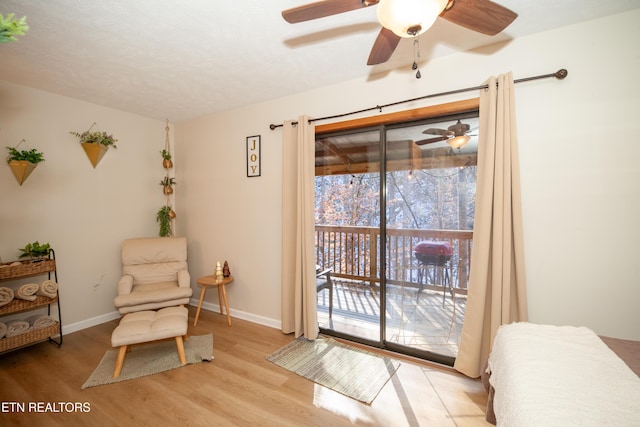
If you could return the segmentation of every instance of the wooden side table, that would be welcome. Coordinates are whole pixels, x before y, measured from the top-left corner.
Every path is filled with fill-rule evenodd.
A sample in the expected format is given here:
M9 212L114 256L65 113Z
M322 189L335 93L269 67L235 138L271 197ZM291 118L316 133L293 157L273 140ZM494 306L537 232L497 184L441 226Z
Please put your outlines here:
M220 314L223 314L223 303L226 311L228 326L231 326L231 320L225 286L234 280L233 276L225 277L218 281L214 275L209 275L198 278L196 282L202 287L201 293L194 322L194 327L197 326L198 319L206 292L208 286L217 286L219 299L220 310Z

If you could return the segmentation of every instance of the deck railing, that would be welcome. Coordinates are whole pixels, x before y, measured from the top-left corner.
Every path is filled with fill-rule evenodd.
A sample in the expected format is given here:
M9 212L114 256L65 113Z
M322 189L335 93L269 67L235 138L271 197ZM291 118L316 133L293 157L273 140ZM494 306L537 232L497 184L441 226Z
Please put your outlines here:
M439 267L448 269L449 278L452 289L458 293L467 293L469 269L473 235L473 231L451 230L396 229L387 228L387 283L396 284L401 283L407 286L420 286L428 288L442 288L443 282L435 277L444 277L442 270L438 272L432 271L431 277L428 270L434 266L423 266L414 256L413 249L421 241L448 241L453 249L453 255L447 264ZM316 262L324 268L331 268L333 277L365 282L372 286L378 286L380 281L379 263L380 245L380 229L375 227L358 227L315 225ZM429 277L433 278L430 282Z

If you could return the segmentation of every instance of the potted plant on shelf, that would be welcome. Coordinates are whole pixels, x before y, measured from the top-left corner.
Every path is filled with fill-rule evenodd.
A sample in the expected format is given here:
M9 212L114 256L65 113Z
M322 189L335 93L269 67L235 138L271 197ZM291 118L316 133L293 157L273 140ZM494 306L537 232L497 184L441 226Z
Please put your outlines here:
M90 131L96 123L93 123L91 127L86 131L82 133L74 132L69 132L74 136L78 137L81 144L93 166L95 168L110 147L117 148L115 144L118 141L112 135L102 131Z
M168 150L164 149L160 152L163 158L163 167L166 169L171 169L173 166L171 153Z
M160 185L164 186L163 187L163 192L165 195L169 195L173 193L173 189L172 186L176 184L175 179L176 178L171 177L171 178L167 176L161 182L160 180Z
M156 220L159 225L159 237L168 237L172 235L172 225L171 221L175 218L176 214L171 208L170 206L164 206L160 208L156 215Z
M35 149L18 151L17 147L7 147L9 154L7 158L7 162L12 170L13 173L21 186L22 184L35 168L37 164L45 160L43 153L38 151Z
M28 257L35 261L44 259L48 257L51 248L49 243L41 244L37 241L26 244L24 248L19 249L22 253L19 258L24 258Z

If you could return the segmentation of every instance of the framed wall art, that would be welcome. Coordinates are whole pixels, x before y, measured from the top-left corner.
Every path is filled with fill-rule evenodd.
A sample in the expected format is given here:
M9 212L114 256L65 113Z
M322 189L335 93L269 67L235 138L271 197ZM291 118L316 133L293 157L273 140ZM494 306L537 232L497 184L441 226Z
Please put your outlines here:
M257 177L261 175L261 138L259 134L254 136L250 136L246 138L246 151L247 177Z

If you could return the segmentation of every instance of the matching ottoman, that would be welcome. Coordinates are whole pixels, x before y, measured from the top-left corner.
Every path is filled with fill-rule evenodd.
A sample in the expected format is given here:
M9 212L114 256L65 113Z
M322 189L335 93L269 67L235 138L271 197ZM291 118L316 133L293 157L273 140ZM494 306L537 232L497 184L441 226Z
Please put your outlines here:
M180 364L186 364L186 357L183 342L187 338L188 316L188 309L184 307L169 307L154 311L143 311L126 314L112 333L111 342L113 347L119 347L119 350L113 375L114 379L120 375L126 353L130 345L149 342L171 338L175 338Z

